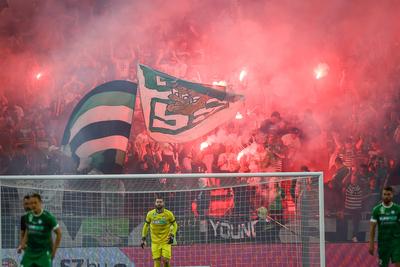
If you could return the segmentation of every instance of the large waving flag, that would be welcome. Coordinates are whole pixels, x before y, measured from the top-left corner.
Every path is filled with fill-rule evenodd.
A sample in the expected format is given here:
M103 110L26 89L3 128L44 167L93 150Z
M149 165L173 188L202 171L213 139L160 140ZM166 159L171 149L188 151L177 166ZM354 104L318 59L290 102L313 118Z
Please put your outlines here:
M242 96L226 92L224 87L216 88L211 85L205 85L182 80L143 65L138 65L138 73L140 94L142 107L146 125L149 135L154 139L160 142L168 142L179 143L191 141L201 137L227 121L235 117L236 112L241 102Z
M99 86L84 96L74 109L66 126L62 142L63 150L72 156L77 163L79 170L90 168L94 168L104 173L117 173L121 172L124 161L131 129L132 120L137 90L137 84L126 81L112 81Z

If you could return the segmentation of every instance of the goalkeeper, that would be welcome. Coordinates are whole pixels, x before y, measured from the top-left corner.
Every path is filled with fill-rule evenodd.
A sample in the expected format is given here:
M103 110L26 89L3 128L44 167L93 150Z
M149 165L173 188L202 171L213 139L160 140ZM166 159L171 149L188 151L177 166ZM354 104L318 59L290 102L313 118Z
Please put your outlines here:
M143 227L142 234L142 241L141 245L143 249L146 245L146 238L150 227L151 239L151 243L152 257L154 261L154 267L161 267L161 258L164 258L164 267L171 267L169 262L172 254L171 250L171 246L174 242L174 240L178 227L174 216L172 212L164 208L164 202L161 197L157 197L155 201L155 209L148 212L146 218L145 223Z

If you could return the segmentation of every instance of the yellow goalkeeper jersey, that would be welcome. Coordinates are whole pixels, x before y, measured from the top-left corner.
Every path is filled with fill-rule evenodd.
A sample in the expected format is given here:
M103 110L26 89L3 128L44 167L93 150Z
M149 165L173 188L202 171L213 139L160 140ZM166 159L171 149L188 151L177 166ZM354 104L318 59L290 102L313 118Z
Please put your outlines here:
M142 238L147 236L148 227L150 224L150 231L152 243L157 244L163 244L168 243L169 237L171 233L175 236L177 231L177 224L174 216L172 212L164 208L162 212L158 213L156 208L152 210L147 213L146 220L142 233Z

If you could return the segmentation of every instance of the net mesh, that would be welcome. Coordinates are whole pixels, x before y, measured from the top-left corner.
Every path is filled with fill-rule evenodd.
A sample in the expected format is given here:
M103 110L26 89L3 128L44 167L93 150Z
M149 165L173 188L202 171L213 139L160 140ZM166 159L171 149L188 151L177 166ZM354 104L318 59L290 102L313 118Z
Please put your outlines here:
M18 263L22 257L15 252L19 243L20 219L24 212L21 204L24 195L37 192L42 195L44 208L54 214L63 232L61 246L53 262L54 266L152 266L153 262L150 248L141 249L141 233L147 212L154 208L155 197L160 196L164 198L165 207L174 213L179 227L175 243L172 247L171 266L320 266L320 244L318 176L279 177L276 173L274 177L253 177L247 178L233 177L211 178L163 178L121 179L117 177L110 179L74 179L56 180L52 179L32 180L27 177L22 180L1 180L1 244L3 261Z

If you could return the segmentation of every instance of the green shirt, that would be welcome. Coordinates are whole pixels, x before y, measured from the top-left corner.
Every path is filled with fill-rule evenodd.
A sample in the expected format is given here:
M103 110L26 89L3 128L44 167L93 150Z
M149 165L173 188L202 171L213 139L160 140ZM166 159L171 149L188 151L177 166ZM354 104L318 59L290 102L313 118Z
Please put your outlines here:
M373 208L371 222L376 222L378 226L378 245L382 244L383 245L391 245L393 241L400 242L400 206L394 203L393 203L388 206L386 206L382 203Z
M52 231L56 230L59 226L57 222L55 217L49 212L44 209L41 214L37 215L36 216L33 212L29 212L26 216L27 236L28 234L27 249L30 251L35 252L52 251Z

